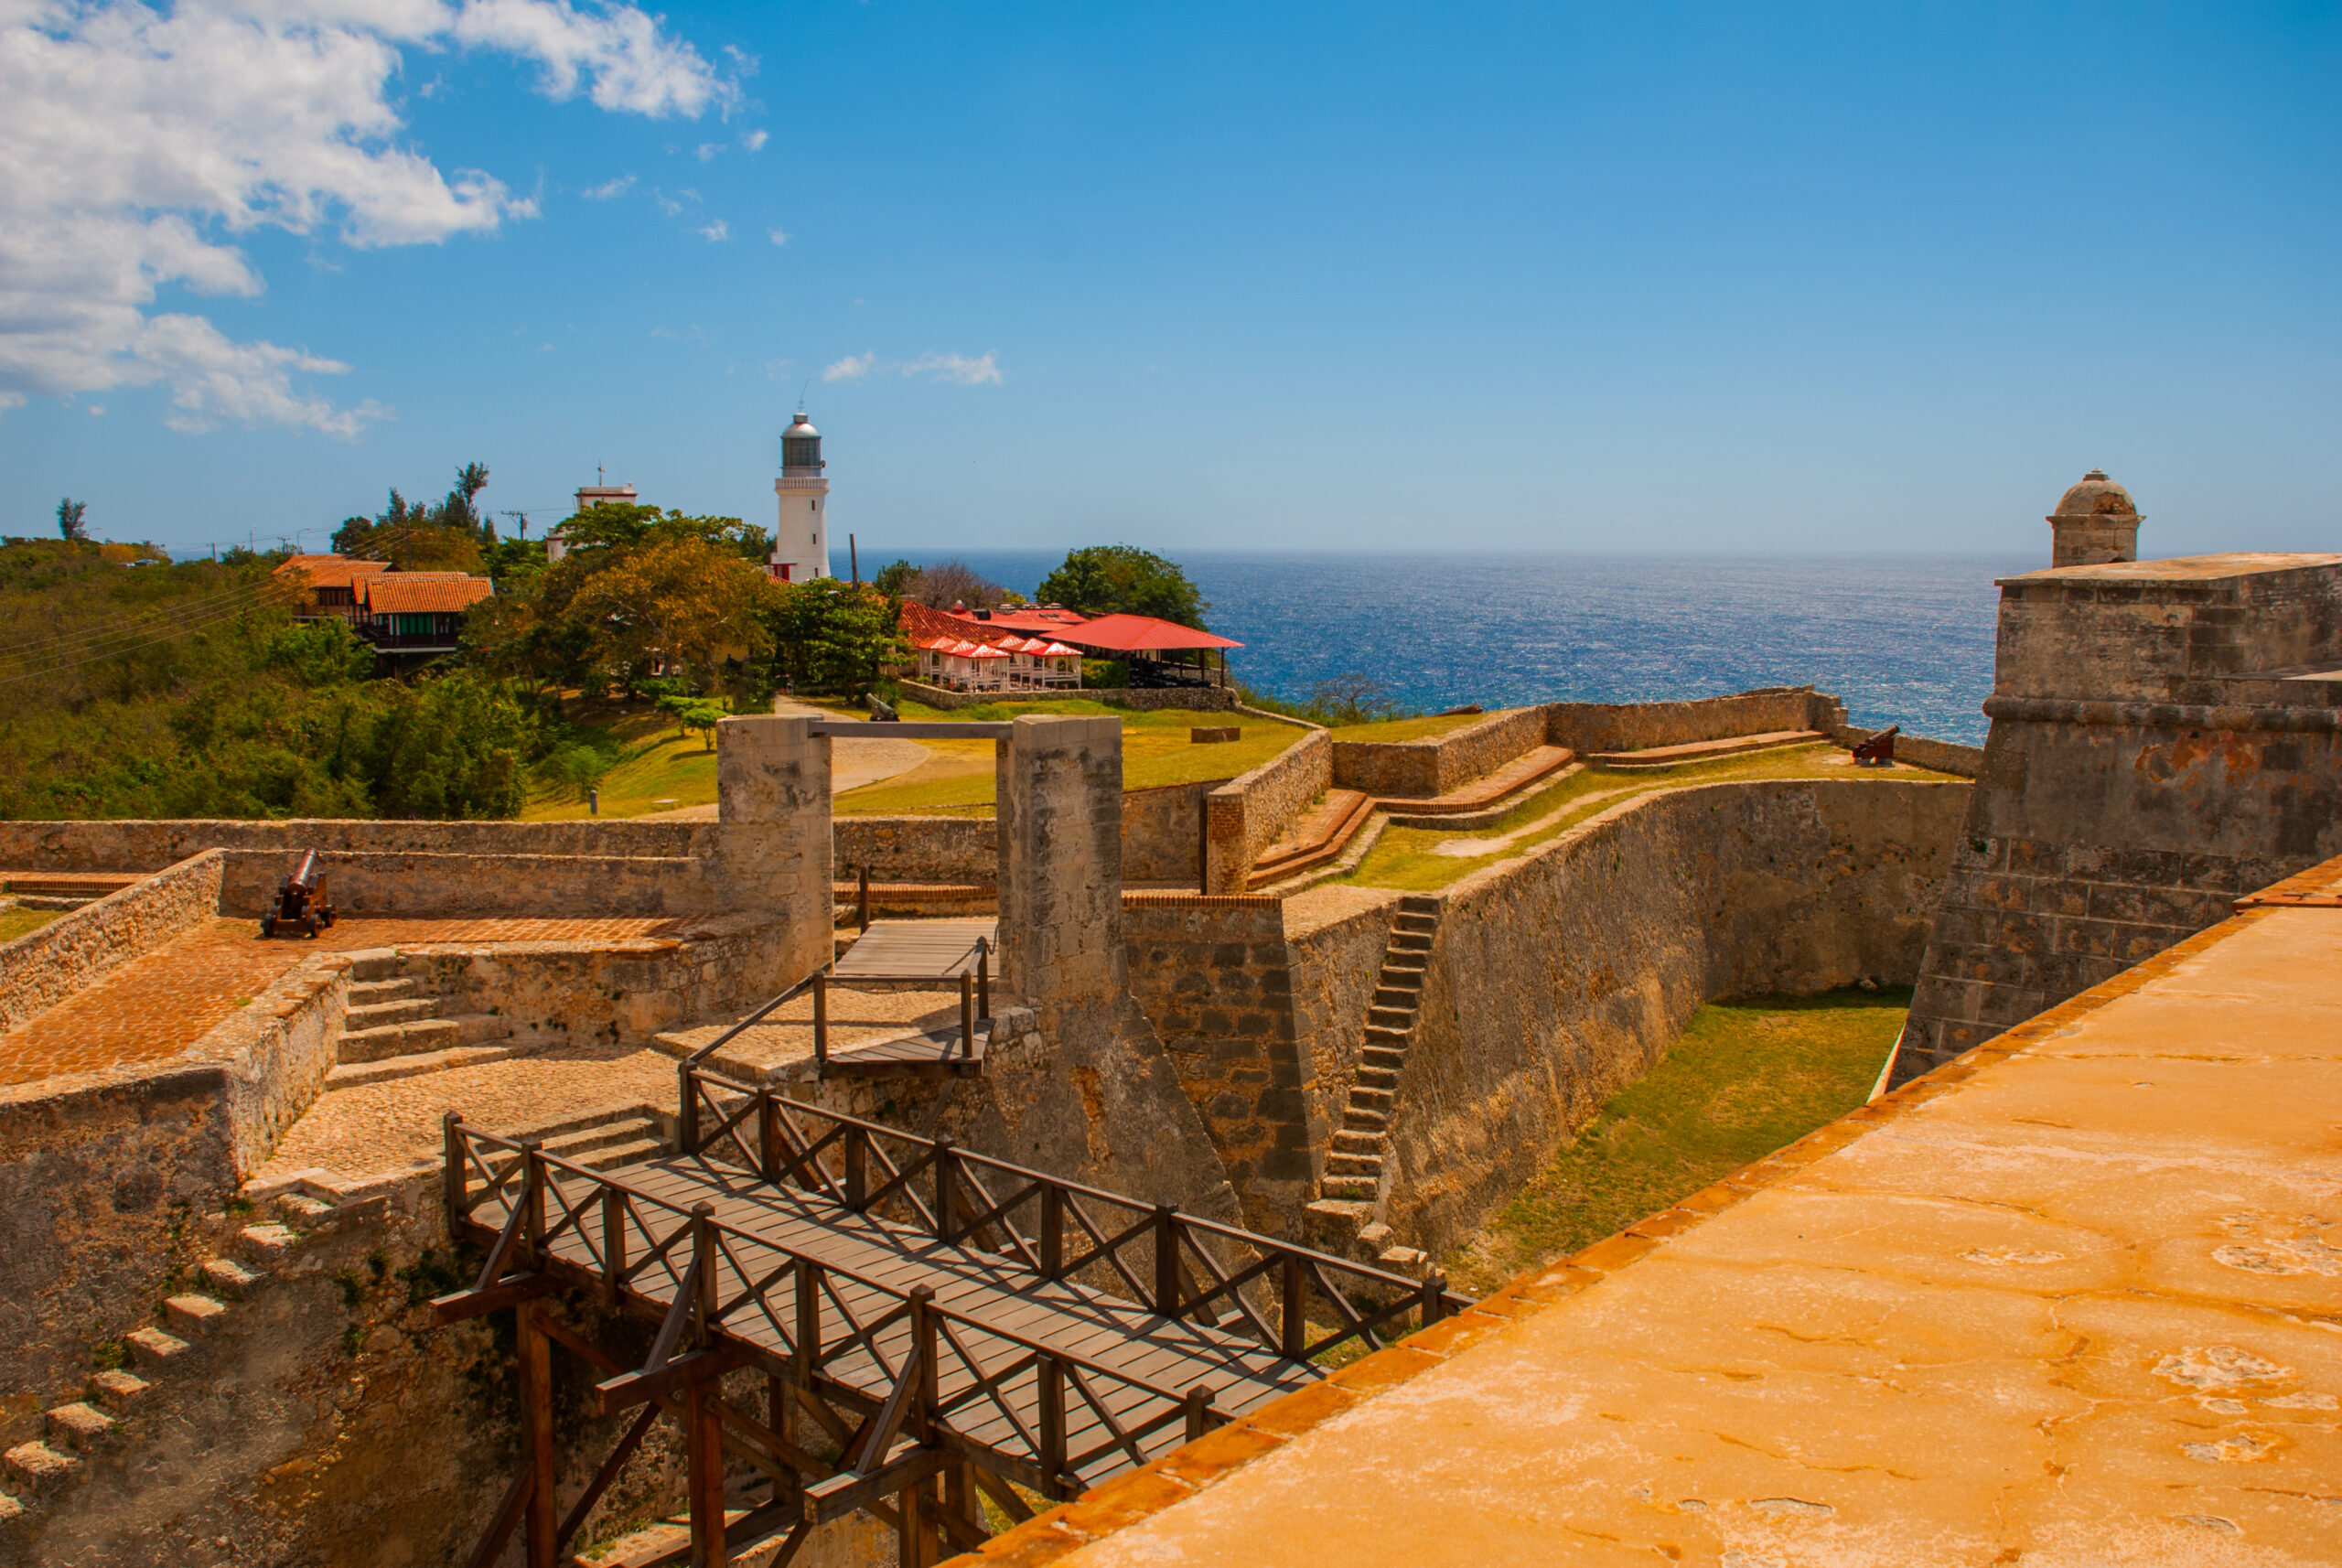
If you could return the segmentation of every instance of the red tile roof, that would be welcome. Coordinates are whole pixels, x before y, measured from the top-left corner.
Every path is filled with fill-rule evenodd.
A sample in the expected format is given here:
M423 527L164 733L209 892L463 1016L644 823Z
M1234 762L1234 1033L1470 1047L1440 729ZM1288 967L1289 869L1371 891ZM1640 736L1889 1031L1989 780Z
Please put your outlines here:
M301 575L309 588L351 586L355 578L386 571L388 564L329 554L295 554L274 569L273 576Z
M1241 642L1155 618L1117 613L1091 620L1059 633L1062 639L1084 647L1120 651L1146 651L1241 648Z
M489 579L452 573L388 573L366 578L361 590L366 609L371 614L460 612L493 593Z

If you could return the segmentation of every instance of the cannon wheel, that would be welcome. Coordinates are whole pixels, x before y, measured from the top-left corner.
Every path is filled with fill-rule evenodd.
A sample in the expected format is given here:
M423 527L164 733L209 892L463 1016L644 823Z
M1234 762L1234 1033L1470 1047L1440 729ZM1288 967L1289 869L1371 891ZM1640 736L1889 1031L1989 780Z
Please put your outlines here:
M316 916L313 914L303 917L303 924L306 935L314 940L319 934L319 925Z
M274 934L275 921L274 917L263 917L260 922L261 933L263 938L273 938Z

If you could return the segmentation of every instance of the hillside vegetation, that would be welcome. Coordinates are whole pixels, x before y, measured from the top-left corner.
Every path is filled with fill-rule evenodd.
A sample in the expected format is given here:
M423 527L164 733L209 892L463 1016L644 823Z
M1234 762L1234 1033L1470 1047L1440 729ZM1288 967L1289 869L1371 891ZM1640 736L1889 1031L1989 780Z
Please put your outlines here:
M374 655L338 620L295 623L263 555L212 562L125 564L124 548L34 541L0 545L0 818L376 816L453 818L510 816L521 808L528 767L561 737L562 721L525 685L460 671L403 682L374 679Z

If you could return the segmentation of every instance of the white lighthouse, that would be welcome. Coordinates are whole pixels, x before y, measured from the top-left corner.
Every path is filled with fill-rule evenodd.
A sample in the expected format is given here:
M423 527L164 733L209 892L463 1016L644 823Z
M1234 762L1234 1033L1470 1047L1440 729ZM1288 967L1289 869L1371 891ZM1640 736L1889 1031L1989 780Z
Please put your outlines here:
M801 408L782 435L782 471L774 487L779 501L774 549L769 559L771 575L781 581L800 582L830 575L826 500L830 486L823 474L820 435Z

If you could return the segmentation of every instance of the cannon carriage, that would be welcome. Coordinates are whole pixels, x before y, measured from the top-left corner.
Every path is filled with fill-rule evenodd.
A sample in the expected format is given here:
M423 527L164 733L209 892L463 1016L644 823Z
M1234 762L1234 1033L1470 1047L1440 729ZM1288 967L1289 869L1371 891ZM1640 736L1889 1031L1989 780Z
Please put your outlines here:
M317 851L310 849L295 871L286 875L276 889L274 909L261 918L261 935L265 938L299 933L313 939L335 923L337 911L328 899L326 876L317 870Z

